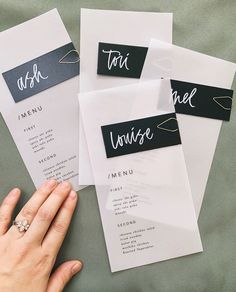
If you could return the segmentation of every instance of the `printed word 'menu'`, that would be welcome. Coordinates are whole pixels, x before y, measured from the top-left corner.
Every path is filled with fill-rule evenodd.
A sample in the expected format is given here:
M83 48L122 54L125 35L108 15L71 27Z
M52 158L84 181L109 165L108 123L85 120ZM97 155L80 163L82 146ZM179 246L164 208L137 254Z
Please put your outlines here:
M25 118L29 117L42 111L43 110L42 106L38 106L34 108L33 108L22 113L18 115L18 120L21 120Z
M107 50L102 50L103 53L108 54L108 61L107 65L109 70L110 70L114 67L118 67L117 66L121 69L124 67L126 70L130 70L128 66L128 61L129 53L126 54L126 56L122 56L120 52L116 50L112 50L106 51Z
M134 174L134 171L132 169L129 169L120 171L116 172L113 172L108 174L108 179L113 179L122 177L132 175Z
M48 76L43 76L43 74L38 69L38 68L37 64L34 64L32 69L32 73L31 76L29 71L28 70L25 76L20 77L17 81L17 85L19 90L22 91L25 89L32 88L36 85L34 84L37 83L39 84L41 80L44 80L48 78Z

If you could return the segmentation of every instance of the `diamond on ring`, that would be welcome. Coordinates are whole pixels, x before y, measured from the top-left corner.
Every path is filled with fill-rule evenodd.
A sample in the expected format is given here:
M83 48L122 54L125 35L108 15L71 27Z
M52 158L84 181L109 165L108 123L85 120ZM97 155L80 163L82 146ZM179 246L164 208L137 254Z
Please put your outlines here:
M30 226L27 220L22 220L20 221L13 221L13 225L15 225L18 229L20 232L24 232L28 230L29 226Z

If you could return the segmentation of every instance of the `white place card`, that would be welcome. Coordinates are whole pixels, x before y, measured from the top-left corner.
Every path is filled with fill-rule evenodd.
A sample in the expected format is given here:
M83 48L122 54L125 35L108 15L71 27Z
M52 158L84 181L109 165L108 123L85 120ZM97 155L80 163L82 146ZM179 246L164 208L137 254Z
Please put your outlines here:
M77 94L79 89L79 74L78 54L75 49L60 17L56 9L3 32L0 35L0 104L1 112L34 183L37 188L47 179L55 178L59 181L70 180L77 191L79 189L78 182L78 130L79 118Z
M224 88L231 88L236 70L236 64L187 49L157 40L153 39L150 44L143 67L141 79L145 80L159 78L163 76L167 76L172 79L177 80ZM184 153L194 203L197 216L198 217L200 212L205 190L219 135L222 123L222 120L183 114L177 114ZM197 88L193 87L191 92L185 92L190 96L192 92L191 103L194 103ZM180 93L173 92L175 100ZM223 100L227 101L226 95ZM222 106L226 110L229 108ZM180 99L184 98L181 95ZM206 106L208 104L206 99Z
M121 11L98 10L88 9L81 9L81 26L80 55L81 59L80 64L80 92L85 92L98 89L103 89L137 82L137 79L125 78L121 78L102 76L97 76L97 58L99 42L110 42L119 44L129 44L137 46L148 46L151 38L157 38L163 41L171 43L172 41L172 13L159 13L143 12ZM83 128L80 128L79 153L79 173L80 171L79 181L81 185L89 185L94 184Z
M80 107L94 178L110 264L112 272L118 271L152 263L203 251L192 199L176 117L171 93L170 80L155 80L157 81L142 82L130 85L80 94Z

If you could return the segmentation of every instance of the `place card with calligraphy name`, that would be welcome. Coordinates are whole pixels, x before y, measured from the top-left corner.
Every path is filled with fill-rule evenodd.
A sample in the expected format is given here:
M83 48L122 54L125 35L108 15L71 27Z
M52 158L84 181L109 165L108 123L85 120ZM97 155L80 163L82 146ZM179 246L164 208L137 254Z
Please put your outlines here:
M79 75L79 56L72 42L71 42L63 46L41 56L36 58L8 71L3 73L4 78L15 101L18 102L49 88L67 80L76 76Z
M165 56L165 60L172 63L172 69L169 73L169 78L171 79L172 93L176 111L185 158L194 203L197 216L199 215L209 174L222 124L222 121L229 121L232 107L233 91L230 89L234 78L236 68L236 64L210 56L154 39L152 39L149 45L141 77L142 81L160 78L160 67L155 65L160 63L160 54ZM162 49L166 48L165 55Z
M132 78L101 75L97 75L98 63L98 53L99 43L112 44L127 44L132 47L148 47L150 40L153 37L171 43L172 39L173 13L166 13L135 11L106 10L92 9L81 9L80 38L80 54L81 58L80 65L80 92L88 92L94 90L102 89L139 82L139 78ZM85 138L85 134L81 123L79 145L80 160L79 167L80 174L79 179L81 185L94 184L94 181ZM138 76L141 68L140 63L137 67L133 63L130 69L129 59L126 63L125 59L120 63L121 58L115 58L113 61L115 64L118 60L116 67L112 66L112 71L107 66L105 70L115 74L119 71L127 75L132 74L132 68L135 68L135 75ZM124 47L122 53L124 58L129 53ZM106 63L109 53L105 53L103 56ZM145 54L145 49L140 50L143 59ZM118 63L125 64L119 70Z
M79 56L68 34L57 10L54 9L44 14L8 30L0 34L0 104L1 112L32 179L37 188L45 181L53 178L59 181L69 180L76 190L80 189L78 182L78 149L79 145L78 136L79 129L78 118L79 113L77 95L79 88ZM16 47L16 39L20 40Z
M165 147L181 144L181 141L176 117L175 113L167 114L130 121L107 125L101 127L105 146L106 150L106 154L108 158L113 157L155 149Z
M98 62L97 73L101 75L115 76L135 78L140 78L147 51L147 48L143 47L126 45L104 43L100 42L98 49Z
M232 105L233 95L233 90L224 88L220 88L216 87L193 83L175 80L171 80L172 94L175 107L176 113L180 114L184 114L215 119L229 121L230 119Z
M233 91L229 89L210 86L183 81L171 80L172 91L176 113L180 113L185 114L205 117L228 121L230 118L232 103ZM140 78L141 74L146 80L151 70L146 63L144 69L142 72L147 53L148 52L148 57L147 64L149 61L150 55L153 52L149 52L147 47L141 47L126 45L106 43L99 43L98 54L98 66L97 73L101 75L123 77L127 77ZM155 78L166 77L167 71L170 77L171 71L168 71L169 64L171 61L171 52L170 47L173 45L167 44L161 46L157 59L152 65L156 68L160 68L161 60L163 63L162 70L163 76L159 75L155 70ZM165 58L160 56L164 49L166 54ZM166 59L170 62L165 62L165 70L163 59Z
M184 159L183 151L171 93L170 80L156 80L102 90L80 93L80 107L93 173L110 264L112 272L118 271L202 251L202 247Z

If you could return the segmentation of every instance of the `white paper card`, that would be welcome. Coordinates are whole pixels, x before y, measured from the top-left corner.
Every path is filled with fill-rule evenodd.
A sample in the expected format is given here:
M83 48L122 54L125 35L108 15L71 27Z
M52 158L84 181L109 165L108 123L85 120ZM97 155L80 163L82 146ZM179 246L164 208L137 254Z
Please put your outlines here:
M226 88L231 88L236 68L236 64L216 58L184 48L152 39L146 57L141 77L143 80L159 78L161 76L168 76L172 79L212 86ZM177 114L182 141L184 153L194 204L197 216L199 215L208 178L222 122L221 120L207 118L181 114Z
M15 102L11 93L3 77L2 73L6 72L72 42L56 9L49 12L15 27L5 31L0 34L0 66L1 70L0 79L0 102L1 112L11 133L21 155L32 179L36 187L39 187L46 179L55 178L59 180L70 180L76 190L79 190L78 181L78 122L78 103L77 96L79 79L78 75L74 77L29 97L19 102ZM25 79L28 87L32 88L38 84L33 84L33 77L30 82L30 72L28 72ZM41 71L41 78L38 83L46 80L48 76L43 76L43 71ZM36 77L34 82L37 83ZM39 72L33 72L39 74Z
M81 29L80 52L81 61L80 64L80 92L85 92L97 89L103 89L133 83L138 81L137 79L109 77L105 76L97 76L97 66L98 44L100 42L106 42L126 44L141 46L148 46L151 38L157 38L168 43L172 41L172 13L166 13L135 12L125 11L112 11L85 9L81 9ZM89 185L94 184L91 168L89 160L88 152L83 129L80 129L79 162L79 181L81 185Z
M112 272L161 261L202 251L202 246L198 228L181 144L108 158L105 149L104 138L101 127L112 124L147 118L155 116L162 117L166 114L174 113L174 109L169 80L156 80L103 90L79 94L80 106L94 177L107 248ZM176 129L168 130L166 136L175 135ZM158 136L156 141L159 142L162 136ZM166 127L162 121L162 131ZM123 142L127 144L138 143L134 142ZM138 129L133 129L134 133Z

